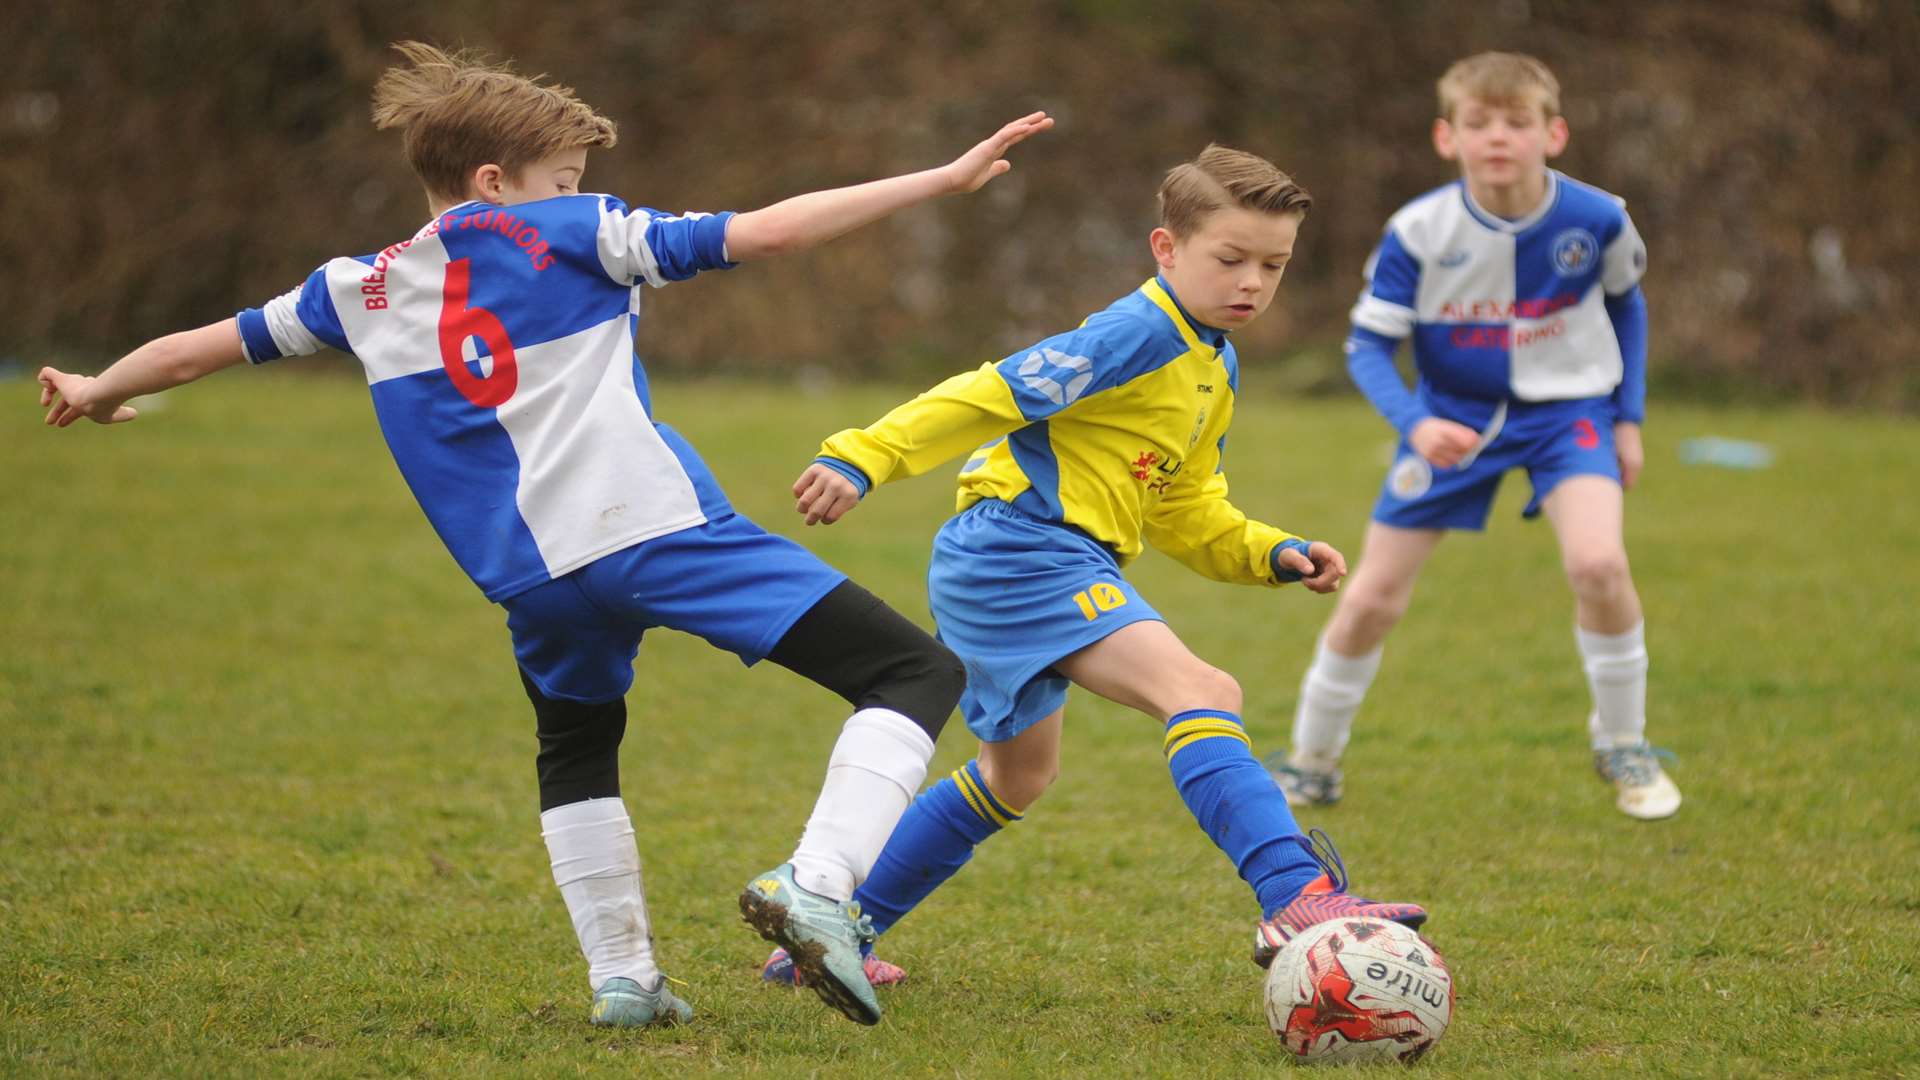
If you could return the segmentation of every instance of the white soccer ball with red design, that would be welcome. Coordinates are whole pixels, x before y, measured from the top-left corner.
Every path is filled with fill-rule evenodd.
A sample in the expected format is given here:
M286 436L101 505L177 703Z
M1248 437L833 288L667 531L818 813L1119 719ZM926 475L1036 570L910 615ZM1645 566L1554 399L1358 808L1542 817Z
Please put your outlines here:
M1265 1005L1269 1025L1299 1062L1316 1064L1392 1060L1411 1063L1429 1050L1443 1035L1451 1019L1454 995L1451 973L1436 949L1415 931L1397 923L1371 918L1346 918L1311 926L1293 938L1273 959L1265 984Z

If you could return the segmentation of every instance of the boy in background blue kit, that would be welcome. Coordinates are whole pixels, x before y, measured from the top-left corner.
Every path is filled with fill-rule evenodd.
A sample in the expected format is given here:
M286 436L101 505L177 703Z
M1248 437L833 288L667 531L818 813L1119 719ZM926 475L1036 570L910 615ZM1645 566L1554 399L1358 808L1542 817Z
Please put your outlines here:
M1588 724L1596 771L1615 788L1617 809L1643 821L1674 815L1682 797L1645 738L1648 661L1640 602L1631 577L1623 537L1623 489L1632 487L1642 467L1647 314L1638 283L1645 269L1646 250L1620 199L1547 168L1569 139L1554 75L1531 56L1492 52L1458 61L1440 79L1433 142L1441 157L1459 162L1462 178L1414 200L1394 215L1367 269L1368 285L1354 309L1347 349L1354 382L1402 436L1350 582L1323 634L1298 699L1291 754L1271 756L1268 765L1295 805L1334 803L1343 792L1340 764L1354 717L1380 665L1384 638L1406 612L1419 570L1449 529L1483 529L1500 479L1508 469L1526 468L1534 491L1524 515L1545 514L1554 529L1575 600L1575 638L1594 701ZM1411 337L1419 384L1410 392L1394 367L1393 351Z

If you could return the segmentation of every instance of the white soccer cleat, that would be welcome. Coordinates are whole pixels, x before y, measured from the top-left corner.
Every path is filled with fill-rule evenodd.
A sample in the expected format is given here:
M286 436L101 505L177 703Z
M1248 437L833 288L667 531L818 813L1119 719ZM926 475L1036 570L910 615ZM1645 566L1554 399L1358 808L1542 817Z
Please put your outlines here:
M1594 765L1600 776L1614 785L1617 793L1616 806L1622 813L1640 820L1656 820L1674 816L1683 800L1677 787L1661 768L1659 757L1672 757L1667 751L1654 749L1643 741L1638 744L1594 751Z

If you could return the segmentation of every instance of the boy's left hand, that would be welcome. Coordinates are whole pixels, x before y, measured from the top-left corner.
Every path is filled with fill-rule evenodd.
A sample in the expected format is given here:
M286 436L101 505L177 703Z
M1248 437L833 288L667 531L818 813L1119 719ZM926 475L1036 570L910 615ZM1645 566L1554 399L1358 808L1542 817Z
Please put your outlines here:
M859 503L861 495L855 484L837 471L819 463L814 463L808 467L792 486L796 501L796 511L804 516L806 525L811 526L817 523L833 524Z
M90 392L96 378L59 371L49 366L41 369L38 376L40 387L40 405L49 409L45 421L48 426L67 427L83 416L101 424L119 423L133 420L138 414L136 410L120 401L93 400Z
M1644 453L1640 425L1632 422L1620 421L1615 423L1613 430L1616 452L1621 473L1622 488L1632 490L1644 466Z
M1055 121L1044 112L1036 112L1004 126L994 135L980 143L944 168L951 188L956 194L976 191L990 180L1009 171L1012 165L1001 156L1010 148L1030 136L1050 129Z
M1314 541L1305 555L1291 548L1282 550L1277 557L1283 566L1301 575L1300 583L1312 591L1324 594L1336 591L1340 581L1348 573L1343 554L1325 542Z

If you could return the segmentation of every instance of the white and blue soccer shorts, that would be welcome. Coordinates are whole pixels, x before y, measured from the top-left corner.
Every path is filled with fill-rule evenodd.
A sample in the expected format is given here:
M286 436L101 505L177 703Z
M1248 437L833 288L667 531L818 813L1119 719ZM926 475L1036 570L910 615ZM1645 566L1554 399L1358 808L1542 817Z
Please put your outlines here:
M1077 529L1033 517L1001 500L983 500L949 520L935 537L928 578L930 605L940 639L964 661L968 681L959 706L970 730L984 742L1004 742L1062 707L1070 683L1050 665L1136 621L1165 621L1122 576L1110 550Z
M797 543L769 533L743 515L733 514L652 539L603 557L575 571L504 600L516 658L541 693L550 698L594 704L619 698L629 690L641 638L648 629L663 627L696 635L752 664L765 657L802 615L847 578Z
M1533 493L1522 514L1528 519L1539 514L1543 500L1561 481L1576 475L1597 475L1621 481L1613 433L1616 415L1609 398L1593 398L1539 403L1511 402L1483 435L1483 446L1463 465L1447 468L1432 467L1402 438L1371 517L1380 524L1409 529L1483 529L1503 475L1510 469L1527 469Z

